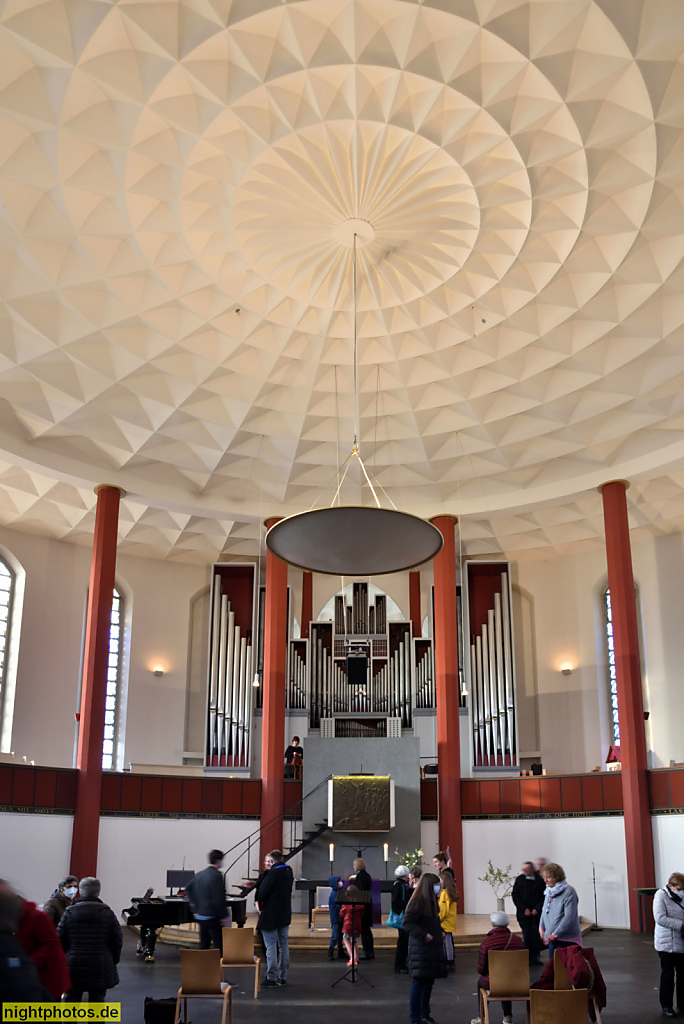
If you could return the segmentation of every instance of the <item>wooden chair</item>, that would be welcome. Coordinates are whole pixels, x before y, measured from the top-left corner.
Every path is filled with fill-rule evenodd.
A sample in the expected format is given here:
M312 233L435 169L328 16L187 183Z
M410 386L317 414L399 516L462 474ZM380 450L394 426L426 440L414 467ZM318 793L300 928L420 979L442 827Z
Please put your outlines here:
M489 1002L494 1001L525 1001L528 1024L530 1024L530 991L529 968L529 950L522 950L510 950L490 951L488 955L489 983L489 990L480 989L481 1020L485 1024L489 1024Z
M554 975L554 990L559 991L574 990L566 968L559 954L558 949L554 953L553 963ZM592 1001L594 1007L596 1024L601 1024L600 1011L595 997L590 992L587 999Z
M254 999L258 998L260 981L260 958L254 954L254 929L245 927L241 928L224 927L222 931L222 957L220 963L222 979L224 970L236 968L253 968L255 973L254 990Z
M571 989L550 990L532 989L530 993L530 1004L531 1024L587 1024L588 991L584 989Z
M229 984L222 988L221 977L221 952L216 949L202 950L180 949L181 967L181 985L177 994L174 1024L178 1024L180 1013L181 999L183 1000L184 1020L188 1021L187 1010L187 998L207 998L222 999L223 1003L221 1024L226 1024L226 1008L229 1007L228 1021L232 1024L232 988Z
M322 915L326 918L326 925L329 926L330 922L329 914L330 910L328 900L331 892L331 888L327 886L316 886L316 906L312 908L312 930L316 930L316 924L317 916Z

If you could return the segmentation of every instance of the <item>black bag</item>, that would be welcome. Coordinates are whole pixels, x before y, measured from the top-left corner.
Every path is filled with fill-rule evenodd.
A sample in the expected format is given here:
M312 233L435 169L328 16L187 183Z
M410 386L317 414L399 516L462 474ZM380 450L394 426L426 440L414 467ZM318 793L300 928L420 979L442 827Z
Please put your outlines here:
M144 1018L145 1024L174 1024L175 1018L176 1003L177 1001L176 997L160 999L155 999L151 997L145 997L144 1004Z

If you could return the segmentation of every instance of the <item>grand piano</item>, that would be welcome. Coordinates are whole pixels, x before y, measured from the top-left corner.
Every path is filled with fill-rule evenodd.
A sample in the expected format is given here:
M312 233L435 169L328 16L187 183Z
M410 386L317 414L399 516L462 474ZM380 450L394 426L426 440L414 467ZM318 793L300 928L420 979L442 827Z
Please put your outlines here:
M193 915L186 896L171 896L164 899L155 896L147 900L143 897L132 897L132 906L121 911L128 926L147 926L157 929L165 926L182 925L193 921ZM242 928L246 921L246 898L227 896L226 901L232 912L233 923Z

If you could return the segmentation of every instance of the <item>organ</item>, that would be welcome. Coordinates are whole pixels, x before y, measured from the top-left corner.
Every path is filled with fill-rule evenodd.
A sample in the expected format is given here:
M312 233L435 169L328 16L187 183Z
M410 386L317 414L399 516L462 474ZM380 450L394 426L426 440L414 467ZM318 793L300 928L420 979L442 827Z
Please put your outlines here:
M340 737L400 736L413 728L415 715L436 708L433 638L414 635L412 622L388 614L388 597L365 581L356 581L332 599L326 620L311 621L307 636L289 637L286 679L286 708L307 713L309 732L318 730L321 736ZM472 761L474 770L517 766L518 758L510 578L508 562L465 561L462 587L457 588L460 679L459 705L469 706ZM217 563L212 572L209 635L205 767L249 771L252 757L253 709L262 706L264 588L258 584L255 563ZM357 662L351 679L347 654L356 647L368 658ZM292 622L290 594L288 590L288 623Z

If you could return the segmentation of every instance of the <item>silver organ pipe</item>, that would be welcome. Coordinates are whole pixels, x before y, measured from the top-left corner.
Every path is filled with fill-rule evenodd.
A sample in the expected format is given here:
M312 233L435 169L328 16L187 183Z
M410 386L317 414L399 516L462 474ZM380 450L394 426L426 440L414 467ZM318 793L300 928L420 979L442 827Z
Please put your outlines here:
M501 591L493 594L493 608L487 609L487 620L472 638L469 663L474 766L515 766L518 760L515 718L515 689L511 608L508 573L504 571L501 575Z
M241 628L235 624L235 616L227 595L221 593L221 578L217 575L213 583L208 695L209 711L208 764L217 767L248 766L250 754L252 693L251 689L252 649L247 636L241 636Z

